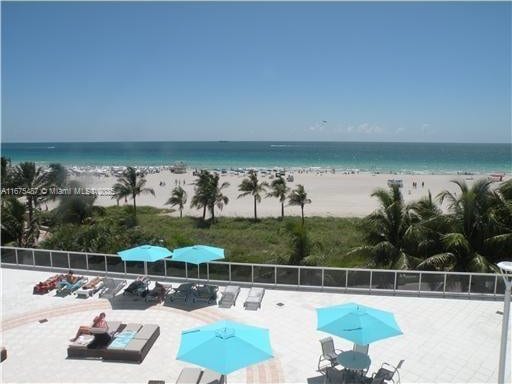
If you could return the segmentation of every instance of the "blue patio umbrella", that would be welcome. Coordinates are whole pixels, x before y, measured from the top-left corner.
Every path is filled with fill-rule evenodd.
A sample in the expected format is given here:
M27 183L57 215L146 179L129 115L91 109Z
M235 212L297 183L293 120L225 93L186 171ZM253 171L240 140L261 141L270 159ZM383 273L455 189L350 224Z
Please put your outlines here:
M177 359L201 366L221 374L226 375L242 368L264 361L273 357L270 342L269 331L266 329L224 320L209 325L184 331L182 333L181 341L177 356Z
M215 247L200 245L195 245L193 246L175 249L173 252L172 260L190 263L198 265L204 263L211 261L220 259L224 259L224 249Z
M147 262L154 262L162 259L166 257L172 256L172 252L166 248L157 246L144 245L118 252L117 253L123 261L139 261L144 262L144 273L147 274Z
M317 329L346 339L360 345L365 345L383 339L403 334L392 313L353 303L345 304L321 308L317 308Z

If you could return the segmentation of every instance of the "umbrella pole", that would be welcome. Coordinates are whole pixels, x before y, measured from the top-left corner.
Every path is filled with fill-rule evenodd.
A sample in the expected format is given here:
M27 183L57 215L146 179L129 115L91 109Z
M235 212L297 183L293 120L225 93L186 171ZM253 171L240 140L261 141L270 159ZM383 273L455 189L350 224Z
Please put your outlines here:
M147 263L148 262L144 261L144 275L146 276L148 275L147 268Z

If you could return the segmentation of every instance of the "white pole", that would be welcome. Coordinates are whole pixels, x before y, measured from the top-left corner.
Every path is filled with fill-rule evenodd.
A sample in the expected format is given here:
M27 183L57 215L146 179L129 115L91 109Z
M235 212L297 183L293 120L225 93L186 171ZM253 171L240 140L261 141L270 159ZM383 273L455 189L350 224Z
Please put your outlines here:
M506 285L504 303L504 307L502 325L501 341L500 352L499 371L498 378L498 384L505 384L506 357L507 353L507 349L508 333L509 323L510 307L512 282L508 281L504 276L505 283Z
M500 269L505 286L504 302L504 306L502 324L502 328L500 350L500 355L498 377L498 384L505 384L505 377L507 366L507 353L508 333L510 313L510 306L512 286L512 261L503 261L497 264ZM510 372L508 376L510 380Z

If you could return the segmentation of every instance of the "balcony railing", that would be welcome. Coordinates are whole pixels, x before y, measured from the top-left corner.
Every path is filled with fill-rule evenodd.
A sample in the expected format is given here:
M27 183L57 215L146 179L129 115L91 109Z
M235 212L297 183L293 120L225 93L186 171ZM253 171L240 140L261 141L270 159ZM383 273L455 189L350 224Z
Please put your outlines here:
M388 270L378 269L341 268L279 265L226 262L211 262L206 264L196 265L164 259L153 263L135 262L124 262L118 255L50 250L30 248L21 248L2 246L0 250L1 266L18 266L31 269L88 271L92 274L104 274L133 276L146 274L155 279L166 280L170 279L177 280L206 281L216 283L235 283L239 284L322 290L334 290L346 292L375 293L426 296L440 296L502 299L505 289L503 281L499 274L479 273Z

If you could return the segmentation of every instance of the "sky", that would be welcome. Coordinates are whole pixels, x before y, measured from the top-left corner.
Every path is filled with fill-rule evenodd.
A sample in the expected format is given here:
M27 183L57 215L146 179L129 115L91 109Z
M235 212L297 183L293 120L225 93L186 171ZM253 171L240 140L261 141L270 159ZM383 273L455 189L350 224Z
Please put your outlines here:
M339 2L310 3L276 2L253 3L107 2L78 3L64 2L1 2L2 142L261 140L443 142L511 142L511 22L512 4L508 2L451 3L435 2L361 3Z

